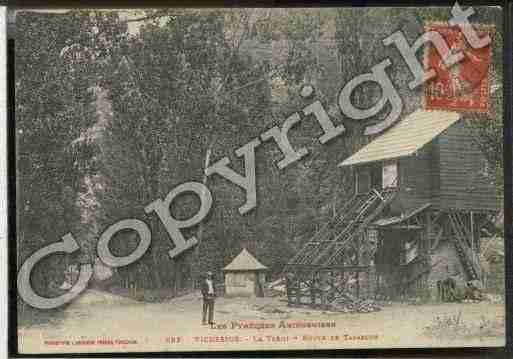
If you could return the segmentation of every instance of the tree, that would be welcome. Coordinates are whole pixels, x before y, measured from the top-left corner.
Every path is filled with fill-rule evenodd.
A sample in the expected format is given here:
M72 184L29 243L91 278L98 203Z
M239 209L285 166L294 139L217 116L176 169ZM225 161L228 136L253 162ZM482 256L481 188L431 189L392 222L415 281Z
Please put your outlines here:
M72 144L82 131L93 123L95 118L91 89L94 75L89 62L80 56L79 49L85 48L87 41L77 25L84 21L84 15L79 13L63 16L44 14L20 13L16 20L16 80L15 84L16 102L17 200L17 221L18 266L20 266L27 257L37 250L51 243L61 240L61 236L71 231L75 231L80 220L80 212L76 203L81 184L80 179L87 170L83 165L91 154L86 147L75 148ZM33 272L33 282L40 293L53 294L50 288L52 281L60 285L66 260L58 256L51 256Z

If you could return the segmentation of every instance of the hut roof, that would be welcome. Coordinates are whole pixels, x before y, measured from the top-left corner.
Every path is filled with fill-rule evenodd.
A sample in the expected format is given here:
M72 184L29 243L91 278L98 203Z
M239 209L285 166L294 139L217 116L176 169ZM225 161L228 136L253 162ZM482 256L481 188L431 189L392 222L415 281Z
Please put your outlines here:
M411 155L427 144L460 119L460 115L456 112L436 111L417 110L398 122L391 128L354 154L338 165L345 166L403 157Z
M262 264L250 253L245 249L243 249L238 256L233 259L231 263L224 267L224 271L242 271L261 270L265 270L268 268Z

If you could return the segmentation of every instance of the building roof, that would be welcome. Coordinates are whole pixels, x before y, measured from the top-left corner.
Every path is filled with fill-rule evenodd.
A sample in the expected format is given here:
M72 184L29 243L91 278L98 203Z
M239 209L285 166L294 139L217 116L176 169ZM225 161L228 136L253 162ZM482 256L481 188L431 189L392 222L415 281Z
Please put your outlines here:
M338 165L345 166L403 157L411 155L427 144L460 119L460 115L456 112L436 111L417 110L398 122L391 128L354 154Z
M268 268L262 264L250 253L245 249L243 249L238 256L235 257L231 263L224 267L224 271L246 271L265 270Z

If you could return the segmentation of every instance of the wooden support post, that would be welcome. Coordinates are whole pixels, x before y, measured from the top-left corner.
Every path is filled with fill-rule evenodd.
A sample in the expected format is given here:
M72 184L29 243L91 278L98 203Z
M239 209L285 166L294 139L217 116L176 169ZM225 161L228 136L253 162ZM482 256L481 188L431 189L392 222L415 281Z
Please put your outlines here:
M476 226L475 231L476 249L478 254L482 253L481 252L481 228L480 226Z
M358 236L356 247L356 265L359 266L360 258L361 239L365 234L360 235L362 236ZM356 297L359 298L360 296L360 274L359 270L356 274Z
M473 259L475 263L479 263L479 257L478 253L479 253L477 244L475 226L474 212L470 210L470 232L471 236L472 252ZM480 277L481 277L481 273L476 274Z
M430 249L433 243L431 243L432 240L434 236L433 233L433 225L430 210L426 211L426 232L427 238L424 238L423 248L425 253L429 252Z
M289 277L290 276L286 276L285 278L286 290L287 299L287 303L290 307L291 303L291 281Z
M317 275L316 277L315 271L311 276L310 288L310 293L311 305L315 305L316 303L316 289L317 285L316 280Z
M301 278L300 273L297 273L296 271L295 283L294 290L295 288L296 299L296 303L297 305L301 304L301 298L302 294L301 289Z
M470 229L471 241L472 251L474 255L475 253L475 247L474 230L474 215L473 211L470 211Z
M378 299L377 298L378 293L380 293L380 277L379 272L378 274L376 270L376 286L374 294L374 299Z

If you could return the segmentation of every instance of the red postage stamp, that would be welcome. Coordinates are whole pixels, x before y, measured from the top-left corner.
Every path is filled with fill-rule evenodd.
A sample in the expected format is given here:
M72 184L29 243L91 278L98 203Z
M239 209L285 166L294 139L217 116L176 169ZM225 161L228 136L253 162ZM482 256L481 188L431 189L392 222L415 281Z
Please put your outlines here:
M432 110L437 109L462 112L489 113L489 70L491 59L491 44L479 49L472 48L467 42L460 28L456 26L450 26L446 24L437 23L426 25L426 31L436 31L442 36L453 53L462 52L464 56L462 60L452 66L446 67L435 46L429 46L425 48L424 64L426 69L435 69L436 76L426 82L424 89L424 104L426 109ZM484 36L491 33L491 28L476 27L477 35Z

